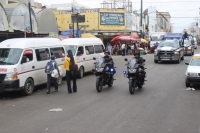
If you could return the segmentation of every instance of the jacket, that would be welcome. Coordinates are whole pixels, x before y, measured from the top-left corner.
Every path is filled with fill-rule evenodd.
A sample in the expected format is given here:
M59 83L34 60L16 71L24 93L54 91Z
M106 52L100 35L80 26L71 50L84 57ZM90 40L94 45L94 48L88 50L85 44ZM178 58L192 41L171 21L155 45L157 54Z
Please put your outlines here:
M63 66L66 70L66 71L70 71L70 58L68 57L69 58L65 59ZM77 66L77 63L74 59L74 61Z

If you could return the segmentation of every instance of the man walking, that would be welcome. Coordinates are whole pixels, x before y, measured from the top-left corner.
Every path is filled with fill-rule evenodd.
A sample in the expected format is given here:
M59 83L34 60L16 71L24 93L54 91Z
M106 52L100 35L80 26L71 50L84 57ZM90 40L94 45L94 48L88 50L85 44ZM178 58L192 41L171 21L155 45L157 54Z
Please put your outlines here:
M51 83L53 83L53 84L55 88L55 92L59 91L58 90L58 88L57 77L52 77L52 75L51 75L54 70L56 69L58 73L59 78L60 76L60 72L58 68L57 62L55 60L55 56L53 55L52 54L51 59L47 64L46 69L45 67L45 71L47 74L47 94L51 93L50 92Z

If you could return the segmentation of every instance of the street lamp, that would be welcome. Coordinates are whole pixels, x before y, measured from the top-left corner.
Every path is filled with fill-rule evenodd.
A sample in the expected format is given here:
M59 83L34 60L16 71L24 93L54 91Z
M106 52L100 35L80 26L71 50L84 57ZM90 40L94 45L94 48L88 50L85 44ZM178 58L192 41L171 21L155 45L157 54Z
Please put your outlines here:
M143 0L141 0L141 7L140 20L140 37L143 38L142 31L142 16L143 12L142 14L143 8L142 10L143 6Z

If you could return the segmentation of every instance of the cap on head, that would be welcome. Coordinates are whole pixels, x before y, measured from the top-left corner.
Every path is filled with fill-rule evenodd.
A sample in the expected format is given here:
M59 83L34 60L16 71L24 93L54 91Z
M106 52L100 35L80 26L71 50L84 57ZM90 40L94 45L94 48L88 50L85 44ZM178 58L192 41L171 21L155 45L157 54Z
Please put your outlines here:
M108 53L109 55L109 51L105 51L104 54Z
M51 56L51 60L55 60L56 57L53 55Z

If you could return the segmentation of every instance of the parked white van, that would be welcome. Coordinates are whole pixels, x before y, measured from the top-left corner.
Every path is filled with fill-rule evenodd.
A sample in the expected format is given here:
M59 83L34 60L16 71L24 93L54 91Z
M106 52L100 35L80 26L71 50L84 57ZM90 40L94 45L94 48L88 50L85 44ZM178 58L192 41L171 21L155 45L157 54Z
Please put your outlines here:
M12 39L6 40L0 43L0 91L8 91L23 90L24 94L29 95L33 92L35 86L46 83L47 81L47 76L44 69L52 54L56 56L56 60L60 69L64 72L62 76L62 77L58 78L58 83L61 84L62 80L63 79L61 78L65 76L65 74L63 66L65 52L64 47L60 46L59 47L60 40L56 38L23 38L19 39Z
M93 57L98 58L103 57L104 55L104 50L105 48L103 42L98 38L71 38L69 39L65 39L60 42L60 45L64 46L67 54L68 49L69 50L71 50L74 55L74 57L78 64L79 74L78 73L79 78L82 78L85 72L91 72L94 67L94 62Z

